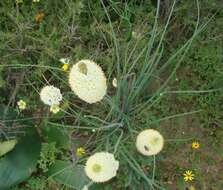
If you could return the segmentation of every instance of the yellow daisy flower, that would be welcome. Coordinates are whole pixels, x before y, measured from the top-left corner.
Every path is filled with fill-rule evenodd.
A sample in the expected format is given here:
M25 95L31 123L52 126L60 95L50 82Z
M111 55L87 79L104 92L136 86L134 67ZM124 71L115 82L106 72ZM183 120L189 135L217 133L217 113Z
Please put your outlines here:
M25 110L26 108L26 102L22 100L19 100L17 103L19 109L21 110Z
M55 114L59 112L60 111L60 107L57 105L52 105L50 108L50 112L54 113Z
M200 143L195 141L191 143L193 144L191 145L193 149L199 149L200 147Z
M86 152L84 148L83 147L79 147L78 149L77 147L76 154L76 155L80 157L86 154Z
M192 171L191 170L187 170L183 175L184 175L184 180L185 182L190 181L192 181L194 179L194 175Z

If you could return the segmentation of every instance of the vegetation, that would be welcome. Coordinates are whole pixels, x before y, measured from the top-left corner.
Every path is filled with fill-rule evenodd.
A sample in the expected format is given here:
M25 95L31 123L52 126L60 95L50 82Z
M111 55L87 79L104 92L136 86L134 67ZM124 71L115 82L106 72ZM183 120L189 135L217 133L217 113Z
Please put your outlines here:
M126 1L116 0L42 0L38 1L24 0L5 0L0 3L0 142L16 139L17 144L8 150L0 144L0 153L5 152L0 158L0 189L27 190L81 189L88 184L90 190L128 189L133 190L195 190L221 190L223 177L222 169L223 155L222 105L223 101L223 44L223 5L220 0L196 0L192 1L158 0L132 0ZM75 95L68 82L69 69L81 59L91 59L102 68L107 79L107 93L102 101L92 104L88 104ZM105 183L92 183L85 174L84 166L89 156L102 151L111 152L119 162L119 168L116 177ZM164 149L158 154L153 156L143 156L137 151L135 143L138 134L142 131L151 128L159 131L165 139ZM53 85L61 90L63 97L59 112L53 113L49 106L45 105L40 98L40 90L47 85ZM66 68L60 58L71 60ZM192 172L193 179L185 178L186 171ZM112 85L113 78L117 78L117 88ZM84 73L88 72L84 66Z

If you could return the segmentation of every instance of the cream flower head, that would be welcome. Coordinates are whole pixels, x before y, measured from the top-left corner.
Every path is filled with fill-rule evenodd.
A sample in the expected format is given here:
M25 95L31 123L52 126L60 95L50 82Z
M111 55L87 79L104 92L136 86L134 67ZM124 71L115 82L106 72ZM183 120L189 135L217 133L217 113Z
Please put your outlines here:
M62 95L60 91L61 90L53 86L46 86L44 87L43 87L40 93L40 97L44 104L51 106L54 105L59 105L61 100L62 100Z
M162 135L157 131L153 129L149 129L142 131L137 137L136 142L136 146L138 151L144 155L149 156L158 154L162 149L164 144L164 139Z
M118 168L119 168L119 162L116 160L115 159L113 154L106 152L98 152L100 153L95 153L95 154L89 157L86 163L85 170L87 176L94 182L99 182L97 183L105 182L116 176Z
M99 101L102 100L107 90L106 78L100 66L99 66L94 62L90 60L81 60L72 66L69 76L69 83L71 87L71 88L78 97L88 103L94 103Z

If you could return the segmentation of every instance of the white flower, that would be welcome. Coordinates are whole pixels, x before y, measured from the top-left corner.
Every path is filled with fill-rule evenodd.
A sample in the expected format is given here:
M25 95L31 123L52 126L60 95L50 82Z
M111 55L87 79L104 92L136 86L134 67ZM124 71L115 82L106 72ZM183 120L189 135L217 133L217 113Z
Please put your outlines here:
M46 86L44 87L43 87L40 93L40 97L43 102L47 105L51 105L49 106L55 105L59 105L61 100L62 100L62 95L60 91L61 90L53 86Z
M26 102L22 100L19 100L17 103L19 109L21 110L25 110L26 108Z
M50 108L50 112L54 113L55 114L59 112L60 111L60 107L57 105L52 105Z
M119 162L116 160L115 159L113 154L106 152L98 152L100 153L96 153L88 158L85 168L86 175L94 182L98 182L99 183L107 181L116 176L118 168L119 168Z
M70 62L70 58L61 58L59 61L64 64L69 64Z
M33 0L33 2L40 2L40 0Z
M164 139L162 135L157 131L153 129L149 129L142 131L137 137L136 142L136 146L139 152L143 154L144 155L149 156L158 154L162 149L164 144Z
M97 65L97 64L90 60L82 60L73 65L73 66L70 72L69 77L69 83L71 87L71 88L78 97L88 103L94 103L99 101L102 100L105 94L107 89L106 78L100 66Z
M115 77L112 82L113 87L117 88L117 79Z

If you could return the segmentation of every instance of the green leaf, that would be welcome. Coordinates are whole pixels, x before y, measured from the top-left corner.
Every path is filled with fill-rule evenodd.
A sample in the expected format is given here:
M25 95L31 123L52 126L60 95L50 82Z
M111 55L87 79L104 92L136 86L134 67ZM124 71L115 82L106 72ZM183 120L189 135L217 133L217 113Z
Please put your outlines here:
M80 190L84 187L83 186L89 183L89 180L85 174L84 170L84 166L80 165L74 165L74 164L67 161L65 161L57 160L49 169L47 174L48 176L53 178L56 182L63 184L71 188L78 189L76 190Z
M7 140L9 141L0 142L0 157L11 151L15 146L17 144L17 140Z
M0 189L2 190L6 190L10 188L12 186L20 183L28 178L36 168L36 166L39 156L41 148L40 138L37 132L34 128L29 128L29 130L27 130L26 135L20 140L13 150L0 160Z
M43 129L43 133L49 143L52 142L56 142L56 146L61 148L68 149L70 148L71 142L70 144L70 139L68 134L67 131L66 131L62 128L56 126L50 125L46 126L44 126Z

